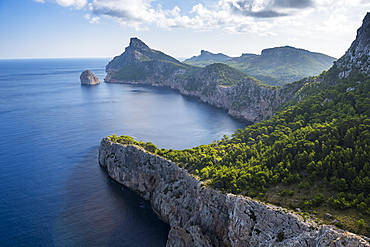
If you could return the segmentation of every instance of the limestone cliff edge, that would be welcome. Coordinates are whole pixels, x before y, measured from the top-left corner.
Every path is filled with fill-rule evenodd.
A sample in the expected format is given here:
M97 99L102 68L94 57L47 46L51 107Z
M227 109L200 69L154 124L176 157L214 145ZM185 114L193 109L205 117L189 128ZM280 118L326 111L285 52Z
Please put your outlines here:
M170 225L171 229L168 237L167 246L298 246L337 246L355 247L370 246L368 242L357 235L340 230L332 226L324 225L318 226L314 222L306 221L301 217L282 208L264 204L245 197L229 194L224 194L206 186L186 171L170 161L146 151L140 147L132 145L124 145L112 142L108 138L104 138L101 142L99 150L99 164L106 168L109 175L115 180L136 192L146 200L150 200L153 208L158 214L162 220Z

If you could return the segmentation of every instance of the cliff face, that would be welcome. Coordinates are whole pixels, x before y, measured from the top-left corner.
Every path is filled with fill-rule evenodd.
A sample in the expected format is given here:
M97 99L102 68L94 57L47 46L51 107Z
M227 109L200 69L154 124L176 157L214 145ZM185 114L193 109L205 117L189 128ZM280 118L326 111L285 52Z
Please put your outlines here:
M200 100L220 108L228 110L230 115L251 122L258 122L271 117L279 106L289 100L298 88L289 86L285 86L279 89L265 85L241 72L227 65L218 63L201 68L184 64L165 54L150 48L137 38L132 38L129 47L126 48L124 53L114 58L106 67L107 75L104 82L140 84L149 84L155 86L167 86L177 90L182 94L199 97Z
M363 21L362 25L357 31L356 39L352 43L350 47L343 57L338 60L335 66L343 71L339 74L339 78L347 77L352 71L356 70L367 75L370 75L370 13L367 13Z
M305 222L301 217L291 213L284 209L263 204L244 197L228 194L223 194L205 186L198 180L172 162L147 152L139 147L130 145L123 145L111 142L108 138L104 138L100 144L99 155L99 162L101 166L106 167L109 175L118 182L139 193L143 198L151 201L153 208L171 228L167 246L344 246L370 246L366 241L356 235L336 229L330 226L318 226L311 222Z

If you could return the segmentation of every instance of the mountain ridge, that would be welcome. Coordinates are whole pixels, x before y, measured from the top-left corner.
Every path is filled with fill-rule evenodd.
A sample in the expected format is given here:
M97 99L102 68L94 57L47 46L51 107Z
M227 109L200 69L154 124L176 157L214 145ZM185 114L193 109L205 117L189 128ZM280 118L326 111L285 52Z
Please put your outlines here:
M271 87L251 78L233 79L231 84L223 84L221 78L233 73L233 68L224 64L211 64L206 70L196 68L196 73L182 74L183 78L177 81L181 87L192 79L197 88L187 90L191 93L197 92L200 99L204 101L211 100L211 104L228 102L229 114L235 110L235 115L240 114L246 119L254 119L257 123L238 130L230 137L225 137L210 144L184 150L158 149L149 144L154 162L145 162L150 159L139 159L143 163L131 173L140 179L132 179L131 174L122 176L131 169L129 164L121 164L115 155L119 152L110 148L114 146L126 148L133 144L127 137L112 136L102 152L100 164L104 165L108 162L108 172L119 181L126 182L134 189L149 197L156 193L169 196L169 200L162 204L162 199L153 198L154 204L162 208L161 213L166 218L174 215L174 209L178 209L183 217L193 216L192 207L180 208L185 203L197 200L181 200L190 194L193 186L178 187L184 180L184 176L174 180L170 177L173 173L155 178L157 170L151 165L158 165L157 158L161 157L170 160L203 183L201 190L215 189L216 193L231 198L231 193L250 197L286 208L286 213L291 212L302 216L304 222L312 220L325 229L326 241L320 241L292 243L292 246L369 246L370 234L370 78L369 62L370 58L370 13L367 13L355 39L346 53L328 70L315 77L306 78L280 87ZM205 217L196 217L197 221L182 221L176 216L169 237L171 246L183 241L199 241L207 246L231 236L241 237L236 241L232 240L234 246L255 246L261 243L260 239L252 244L250 240L264 236L273 236L271 244L284 247L289 240L291 227L282 230L271 235L268 229L256 225L240 232L239 230L249 222L258 222L264 217L258 214L263 211L246 211L235 214L235 209L242 207L227 206L230 199L212 206L212 213L206 213ZM235 219L239 226L234 228L218 227L226 217L214 217L213 213L216 208L230 216L238 215ZM341 231L337 236L335 227L325 228L328 223L343 229L368 236L354 242L346 239L351 234ZM162 178L170 178L169 183L175 181L178 185L154 192L148 188L155 183L163 183ZM214 240L215 232L209 233L209 226L202 226L200 221L207 218L206 223L215 226L217 234L225 236ZM215 201L213 197L202 204L202 209L206 203ZM132 159L131 152L123 158ZM264 222L275 221L270 216ZM147 77L141 83L150 83ZM135 148L141 153L146 153L140 148ZM173 208L173 202L179 203ZM250 244L244 244L239 241L245 241ZM245 220L246 224L238 224ZM269 119L261 122L264 117ZM317 231L315 227L309 230ZM228 70L229 74L223 74ZM210 214L212 219L208 220Z
M198 97L202 101L220 108L226 109L231 116L250 122L257 122L271 117L280 106L291 98L305 80L291 85L286 85L281 88L267 85L262 83L254 78L249 77L244 73L228 65L219 63L211 64L203 68L186 64L159 51L150 48L143 42L137 38L131 38L130 44L121 55L115 57L106 67L107 75L104 82L140 84L147 84L155 86L167 86L177 90L182 94Z
M201 52L201 55L193 57L184 61L187 64L199 66L205 66L212 63L221 62L240 70L248 75L260 80L270 85L281 85L301 79L305 77L318 75L323 71L329 69L332 65L336 58L317 52L312 52L305 49L292 47L287 45L287 46L268 48L262 50L260 55L248 53L243 54L239 57L229 57L221 53L215 54L208 52L207 53ZM223 55L222 59L218 59L219 54Z

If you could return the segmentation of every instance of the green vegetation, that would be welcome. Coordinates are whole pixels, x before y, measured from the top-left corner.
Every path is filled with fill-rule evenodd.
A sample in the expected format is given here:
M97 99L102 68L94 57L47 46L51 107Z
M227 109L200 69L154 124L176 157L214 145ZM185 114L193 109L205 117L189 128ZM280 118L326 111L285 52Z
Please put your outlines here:
M305 50L287 46L262 50L262 55L250 54L244 54L240 57L226 59L221 57L218 61L216 54L212 54L212 56L205 56L202 60L201 56L187 60L183 62L191 65L204 66L214 63L221 62L241 71L248 75L253 77L269 85L282 85L299 80L305 77L317 75L323 71L331 67L335 58L323 54L310 52L306 50Z
M113 135L112 136L108 136L108 137L111 141L125 145L134 145L142 147L146 150L154 153L157 149L157 148L153 143L149 142L137 141L132 138L133 137L123 135L119 136Z
M306 83L298 93L304 97L301 101L287 107L270 119L238 130L230 138L226 136L220 141L184 150L155 149L150 145L151 151L175 162L207 184L221 191L250 196L265 201L293 209L299 208L314 215L324 223L334 223L338 226L370 237L370 77L354 73L347 79L338 80L334 86L323 83ZM325 212L333 215L333 219L324 219ZM328 71L323 76L334 72Z
M202 50L201 53L201 55L192 57L193 58L187 59L183 62L194 66L205 66L216 63L222 63L226 61L231 59L232 58L228 56L221 53L216 54L206 51Z
M219 141L185 150L159 149L150 142L135 141L132 137L111 135L110 140L127 145L137 145L155 154L160 155L175 162L208 185L221 191L249 196L265 202L271 203L302 212L303 218L314 216L320 223L335 224L339 227L358 233L370 236L370 78L353 70L348 78L338 80L338 76L346 67L338 68L335 64L330 70L323 72L320 76L307 78L286 85L279 90L279 97L293 97L279 108L279 112L270 119L238 130L230 137L225 136ZM266 85L253 78L244 81L246 74L225 64L217 63L209 65L203 68L187 65L158 51L146 48L137 53L134 58L116 58L127 62L120 70L112 75L112 79L137 80L150 80L152 85L167 80L179 84L188 91L199 91L202 95L211 96L217 91L217 86L226 87L234 86L237 94L233 96L232 106L234 110L251 103L255 100L243 93L253 89L255 85L273 90L279 87ZM304 62L313 63L305 51L300 51L300 56L292 47L283 47L285 57L277 56L281 51L270 49L260 56L245 55L245 59L253 60L254 71L250 66L248 74L260 73L258 66L263 67L265 72L261 72L265 78L281 75L287 80L298 71ZM258 89L252 96L261 97L266 101L270 100L269 95L262 95ZM281 242L285 237L282 233L275 237ZM263 61L262 55L270 58ZM288 63L297 65L289 68Z

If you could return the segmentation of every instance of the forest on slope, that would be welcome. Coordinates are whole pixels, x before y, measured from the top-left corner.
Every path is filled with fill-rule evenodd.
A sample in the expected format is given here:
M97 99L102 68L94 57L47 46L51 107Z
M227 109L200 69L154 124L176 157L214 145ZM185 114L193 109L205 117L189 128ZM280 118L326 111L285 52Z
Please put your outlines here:
M291 99L280 106L280 110L271 118L238 130L230 137L225 136L219 141L185 150L159 149L152 143L138 142L127 136L110 136L111 140L124 144L140 145L151 152L171 160L187 170L207 185L224 192L245 195L266 202L282 206L314 219L320 224L334 224L341 228L370 237L370 54L370 13L368 13L357 33L356 39L344 56L334 63L333 67L316 77L308 78L286 85L286 89L298 86L298 90Z
M228 65L243 72L247 75L255 78L269 85L277 86L281 86L288 83L296 81L309 76L315 76L328 69L332 66L336 58L324 54L312 52L302 49L295 48L290 46L286 46L282 47L276 47L262 50L261 55L247 53L239 57L229 57L223 54L215 54L205 51L201 51L201 55L193 57L184 61L186 64L198 66L206 66L215 63L223 63Z
M126 136L111 136L112 140L120 143L140 145L149 151L171 160L195 175L207 185L224 192L244 195L292 209L309 213L321 223L331 223L354 232L370 236L370 77L354 72L347 78L339 80L335 86L316 82L308 83L302 88L300 93L308 95L300 102L281 111L272 118L236 131L230 138L225 136L223 139L210 144L183 150L159 149L152 143L137 142ZM329 78L334 68L320 76ZM333 216L329 219L325 218L327 213Z

